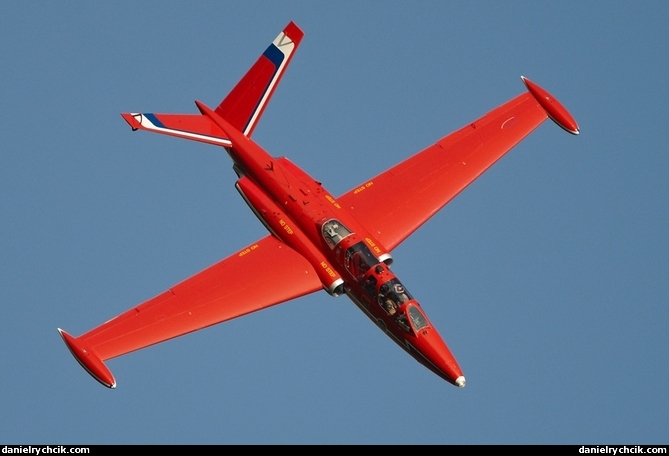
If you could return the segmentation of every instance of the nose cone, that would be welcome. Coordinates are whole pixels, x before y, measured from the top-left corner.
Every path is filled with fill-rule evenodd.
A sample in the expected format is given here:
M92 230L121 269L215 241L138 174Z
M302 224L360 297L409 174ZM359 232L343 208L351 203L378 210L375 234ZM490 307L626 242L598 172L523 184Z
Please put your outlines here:
M430 330L420 334L418 343L416 348L418 353L413 354L415 358L429 369L448 382L460 388L464 387L466 383L463 373L457 361L444 341L435 329L431 328Z

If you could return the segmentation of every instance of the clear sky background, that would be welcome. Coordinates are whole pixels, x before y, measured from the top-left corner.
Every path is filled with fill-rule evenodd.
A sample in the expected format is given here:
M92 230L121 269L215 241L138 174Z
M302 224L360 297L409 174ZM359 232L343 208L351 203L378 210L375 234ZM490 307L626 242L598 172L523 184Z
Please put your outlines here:
M0 444L216 443L667 443L669 424L669 222L669 150L667 137L669 6L666 2L334 2L72 2L4 2L0 8L0 293L3 329L0 333ZM57 326L78 335L258 239L266 233L234 189L235 175L224 149L129 129L119 112L196 112L194 98L215 107L290 19L307 34L253 137L272 154L289 156L337 196L525 90L518 76L525 75L553 93L578 120L582 133L575 138L548 121L393 252L393 268L446 339L466 374L467 386L462 391L441 380L402 351L344 297L335 299L322 292L107 362L119 383L116 391L104 388L79 367L59 338Z

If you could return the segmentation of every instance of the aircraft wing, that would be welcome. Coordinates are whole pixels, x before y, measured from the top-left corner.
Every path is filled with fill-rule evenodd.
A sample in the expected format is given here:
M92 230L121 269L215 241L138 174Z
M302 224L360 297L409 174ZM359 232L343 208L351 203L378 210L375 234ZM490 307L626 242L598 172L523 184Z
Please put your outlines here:
M493 110L479 119L444 137L431 146L339 197L337 201L347 209L377 237L387 249L391 251L545 120L549 117L570 133L578 135L578 125L562 105L542 88L523 77L529 91L516 97Z
M225 119L238 130L250 137L300 43L305 33L291 21L268 47L216 109L216 113ZM122 113L123 117L135 131L139 129L227 147L232 146L224 132L207 117L199 114Z
M164 292L76 338L59 329L68 347L77 360L96 380L109 387L115 387L115 380L103 361L194 331L284 302L322 289L322 284L310 263L296 252L273 236L269 235L235 254L215 264Z

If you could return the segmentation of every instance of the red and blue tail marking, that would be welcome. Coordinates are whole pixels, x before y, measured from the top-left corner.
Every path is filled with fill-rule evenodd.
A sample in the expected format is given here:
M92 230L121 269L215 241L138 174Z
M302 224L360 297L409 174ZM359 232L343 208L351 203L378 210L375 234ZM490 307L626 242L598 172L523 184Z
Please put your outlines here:
M303 31L291 21L276 38L214 111L245 135L250 137L265 109L303 37ZM198 114L122 113L123 117L135 131L139 129L227 147L232 146L224 132L206 116Z

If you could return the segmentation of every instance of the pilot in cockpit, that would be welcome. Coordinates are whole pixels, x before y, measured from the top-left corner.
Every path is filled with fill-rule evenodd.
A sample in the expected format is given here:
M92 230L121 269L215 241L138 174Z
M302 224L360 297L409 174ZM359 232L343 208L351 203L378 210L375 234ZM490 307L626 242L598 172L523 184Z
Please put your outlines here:
M387 313L392 316L393 314L394 316L397 311L397 306L395 302L391 299L388 297L384 297L382 302L382 306Z
M388 314L392 316L397 312L397 302L393 298L393 294L390 290L389 286L386 284L381 287L378 298L381 306Z

